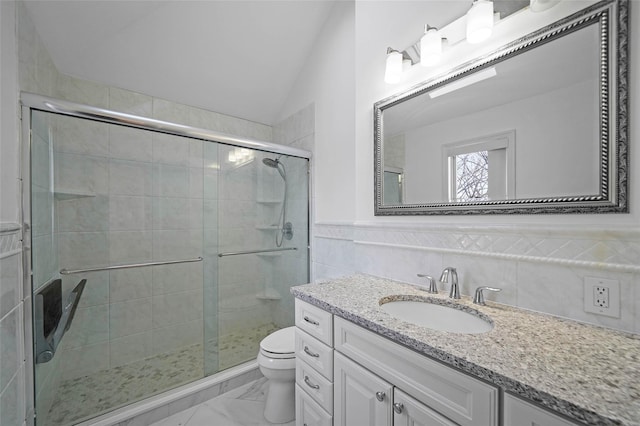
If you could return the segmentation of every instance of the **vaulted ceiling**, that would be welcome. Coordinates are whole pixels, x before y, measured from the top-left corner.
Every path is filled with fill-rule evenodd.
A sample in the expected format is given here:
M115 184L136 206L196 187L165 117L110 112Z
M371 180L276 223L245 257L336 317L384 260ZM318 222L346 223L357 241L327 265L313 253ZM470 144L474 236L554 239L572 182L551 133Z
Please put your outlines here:
M276 120L336 1L351 0L25 0L26 7L46 48L59 71L69 75L125 89L270 125ZM444 25L462 14L471 5L471 0L432 0L416 1L392 0L417 7L416 11L433 23ZM508 14L526 5L529 0L495 0L496 10Z
M332 6L333 1L270 1L264 0L242 1L173 1L59 0L38 1L28 0L25 4L39 34L59 71L66 74L266 124L273 124L317 38Z

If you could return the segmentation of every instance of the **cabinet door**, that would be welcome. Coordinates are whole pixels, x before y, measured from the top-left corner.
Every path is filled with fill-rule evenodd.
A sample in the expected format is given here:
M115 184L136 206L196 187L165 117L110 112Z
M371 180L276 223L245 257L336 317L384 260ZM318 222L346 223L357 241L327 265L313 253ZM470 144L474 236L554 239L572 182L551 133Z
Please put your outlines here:
M363 328L342 318L336 316L334 320L335 328L335 352L340 352L380 377L392 383L415 398L458 424L465 426L499 426L499 395L498 388L483 382L412 350L395 343L384 337Z
M392 385L347 358L336 352L334 358L334 426L352 426L356 425L379 426L392 426Z
M456 426L456 424L434 411L428 407L395 387L394 392L394 426Z

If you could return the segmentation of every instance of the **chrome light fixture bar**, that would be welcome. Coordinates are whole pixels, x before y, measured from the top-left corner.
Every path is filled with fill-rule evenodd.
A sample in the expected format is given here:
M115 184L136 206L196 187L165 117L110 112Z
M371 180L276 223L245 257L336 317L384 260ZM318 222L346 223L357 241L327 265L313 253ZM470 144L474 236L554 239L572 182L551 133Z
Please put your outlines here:
M541 12L554 6L561 0L474 0L467 13L440 29L426 25L422 37L412 45L401 51L391 48L387 48L387 55L385 73L385 83L394 84L400 82L404 70L419 62L425 67L433 66L439 63L443 54L443 50L450 45L454 45L463 40L470 44L477 44L487 40L492 35L494 24L502 18L527 7L533 12Z

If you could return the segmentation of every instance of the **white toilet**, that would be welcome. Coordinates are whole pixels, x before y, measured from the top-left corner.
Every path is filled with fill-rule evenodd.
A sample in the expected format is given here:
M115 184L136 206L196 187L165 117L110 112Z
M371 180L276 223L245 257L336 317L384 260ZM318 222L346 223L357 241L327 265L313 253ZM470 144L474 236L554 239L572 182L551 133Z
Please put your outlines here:
M295 417L295 327L291 326L274 332L260 341L260 351L257 358L260 370L268 380L268 391L265 406L264 415L265 419L272 423L286 423L292 421Z

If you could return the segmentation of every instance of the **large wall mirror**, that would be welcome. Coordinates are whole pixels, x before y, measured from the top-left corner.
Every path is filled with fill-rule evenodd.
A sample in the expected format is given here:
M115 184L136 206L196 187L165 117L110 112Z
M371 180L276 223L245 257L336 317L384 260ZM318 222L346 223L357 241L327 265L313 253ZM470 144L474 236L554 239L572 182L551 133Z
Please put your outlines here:
M501 48L494 52L374 105L375 136L375 215L395 215L546 213L627 213L627 146L627 0L605 0Z

